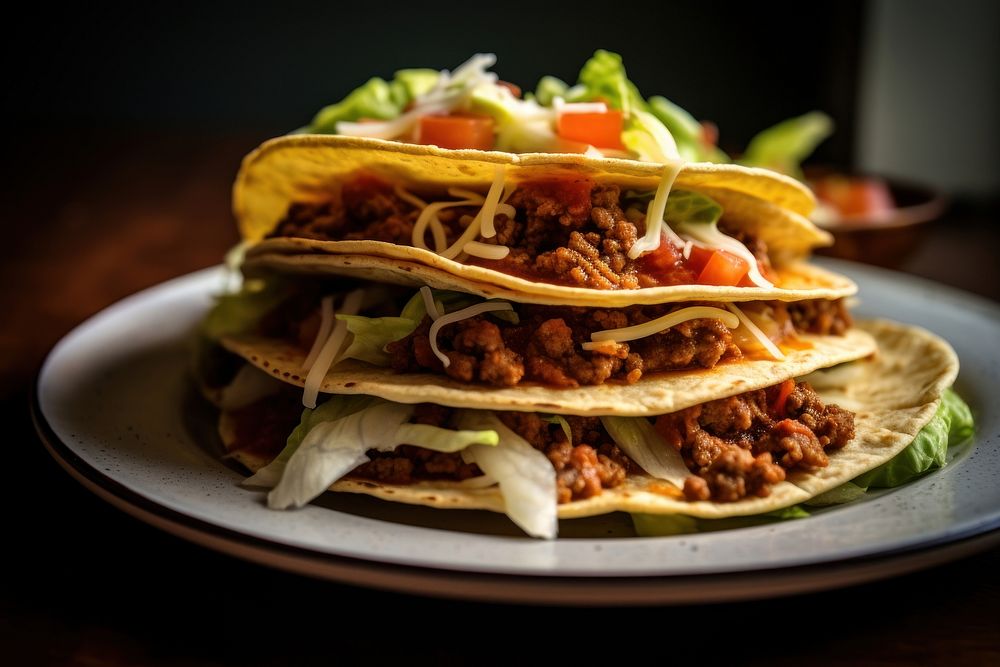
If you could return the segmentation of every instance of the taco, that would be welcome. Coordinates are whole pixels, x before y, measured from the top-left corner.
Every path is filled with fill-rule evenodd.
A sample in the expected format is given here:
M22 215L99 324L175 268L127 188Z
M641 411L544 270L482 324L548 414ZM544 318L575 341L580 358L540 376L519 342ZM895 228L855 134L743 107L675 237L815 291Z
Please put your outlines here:
M614 308L525 304L513 300L483 299L469 293L422 288L415 292L361 282L351 289L341 281L327 281L318 276L271 276L265 281L249 281L243 293L228 298L245 312L255 300L263 305L255 319L238 326L220 313L215 337L224 348L288 383L304 387L304 405L313 407L319 393L368 394L407 404L419 399L457 407L490 408L498 399L519 410L542 408L577 415L651 415L691 406L694 386L718 393L729 388L757 389L820 368L872 355L876 345L867 333L851 328L851 318L842 301L692 302Z
M856 292L853 282L805 263L810 248L830 243L830 236L803 217L815 203L807 189L792 179L763 170L735 166L676 162L666 165L572 155L529 155L446 149L362 138L294 135L267 142L245 160L234 189L234 209L246 244L248 266L349 275L366 274L405 285L458 283L469 292L504 291L549 304L600 304L616 306L710 299L714 301L836 299Z
M248 485L270 487L269 504L277 509L303 505L327 489L371 495L387 500L448 509L484 509L506 513L531 536L555 537L557 519L617 512L708 518L761 515L814 499L887 462L904 450L934 417L959 368L956 357L946 342L920 329L887 322L862 323L861 328L878 341L879 353L815 378L820 391L792 378L748 391L736 377L684 386L684 401L661 413L638 417L609 414L600 417L566 414L560 405L528 412L501 393L481 399L473 409L449 405L449 397L435 395L431 404L425 387L411 387L405 404L368 396L337 396L300 415L299 395L286 383L273 380L264 397L251 396L221 412L220 433L229 453L254 472ZM242 372L258 382L263 376L256 370ZM725 377L733 367L720 367L712 373Z

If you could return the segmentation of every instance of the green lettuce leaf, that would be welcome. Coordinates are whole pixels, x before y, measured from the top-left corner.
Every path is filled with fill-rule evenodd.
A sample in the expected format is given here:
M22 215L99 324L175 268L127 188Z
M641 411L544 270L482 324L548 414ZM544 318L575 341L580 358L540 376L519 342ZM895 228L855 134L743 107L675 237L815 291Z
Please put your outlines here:
M302 506L326 490L332 483L369 459L367 455L368 450L391 451L401 444L410 444L441 452L461 451L470 446L496 446L500 436L492 429L456 430L423 424L407 424L414 411L414 405L400 404L366 396L336 396L314 410L305 410L299 424L289 437L286 446L278 457L243 483L252 486L274 486L268 497L269 506L278 509Z
M675 140L679 154L686 161L701 161L725 163L730 162L729 156L716 147L707 145L702 140L702 125L687 111L662 96L649 97L648 103L650 111L667 129Z
M375 76L350 93L342 101L325 107L317 113L305 132L335 134L337 123L344 121L354 122L363 119L388 120L398 117L406 106L419 95L430 89L438 79L438 71L424 69L410 69L397 72L394 79L389 82Z
M352 358L380 366L387 366L390 362L388 354L384 351L385 346L408 335L419 325L420 319L415 320L404 317L386 317L372 318L355 315L336 315L336 319L346 321L348 331L353 334L353 339L341 358Z
M813 111L798 117L788 119L760 132L750 141L744 154L738 162L747 166L763 167L801 178L801 162L813 152L819 144L833 132L833 123L830 117L820 111Z
M495 447L471 446L462 451L463 459L469 463L476 463L487 476L497 481L504 501L505 513L529 535L548 539L555 538L557 531L557 487L555 470L546 456L509 428L493 412L483 411L463 410L456 415L456 425L469 430L492 430L498 434L500 444Z
M244 334L254 330L261 318L292 295L294 289L289 282L275 277L270 277L266 280L246 280L240 292L217 296L215 304L198 326L194 342L194 371L199 382L206 386L215 387L223 386L232 380L241 363L233 363L233 356L218 343L225 336Z
M684 481L690 474L679 451L667 444L655 429L649 419L637 417L602 416L601 421L605 429L618 446L640 467L653 477L669 481L679 488L683 488Z
M551 106L555 97L561 97L565 98L569 87L564 81L553 76L544 76L539 80L534 93L534 98L537 103L543 106Z

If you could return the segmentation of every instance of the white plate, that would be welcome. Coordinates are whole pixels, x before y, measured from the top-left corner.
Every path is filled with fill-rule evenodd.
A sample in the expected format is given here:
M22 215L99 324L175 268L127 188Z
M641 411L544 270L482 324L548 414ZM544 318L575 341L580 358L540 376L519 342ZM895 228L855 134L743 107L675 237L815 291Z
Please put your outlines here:
M560 539L546 542L523 537L504 517L483 512L435 510L395 505L368 498L329 493L318 503L294 512L271 512L262 503L262 494L239 487L242 473L221 459L212 410L199 399L188 376L188 335L224 279L219 269L198 272L139 293L98 314L66 336L49 355L38 380L36 423L49 451L75 477L98 495L135 516L183 537L235 555L282 568L343 581L421 593L487 599L597 603L676 602L743 599L827 588L888 576L955 558L1000 542L1000 401L996 389L1000 375L1000 306L923 280L864 266L826 261L821 262L858 280L863 298L856 312L920 324L950 340L963 364L957 387L977 414L976 440L942 470L900 489L800 520L722 532L659 538L635 538L626 515L562 522Z

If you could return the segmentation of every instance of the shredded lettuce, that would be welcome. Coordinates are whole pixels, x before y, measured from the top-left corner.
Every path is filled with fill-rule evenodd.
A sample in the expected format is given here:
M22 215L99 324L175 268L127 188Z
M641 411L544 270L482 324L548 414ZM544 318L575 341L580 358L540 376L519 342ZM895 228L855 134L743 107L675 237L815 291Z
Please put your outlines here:
M378 77L374 77L350 93L342 101L325 107L317 113L305 131L312 133L336 133L337 123L345 121L353 122L363 119L388 120L398 117L409 103L418 96L430 90L437 81L439 74L436 70L422 69L409 69L397 72L394 79L388 82Z
M551 424L558 424L565 435L568 442L571 446L573 442L572 431L567 420L561 415L547 415L540 418L545 422Z
M723 212L722 206L715 200L703 194L687 190L675 189L669 193L664 214L664 219L671 227L689 224L714 225L721 219ZM626 206L635 205L643 209L653 197L653 192L638 193L634 191L627 191L625 195Z
M530 536L552 539L557 535L557 490L555 470L546 456L510 429L494 413L482 411L463 411L457 415L457 425L466 429L495 431L499 436L499 444L495 447L471 446L461 451L465 462L476 463L487 476L497 480L504 500L506 514Z
M690 474L678 450L668 445L646 418L634 417L602 416L601 421L608 433L619 447L637 464L650 475L670 482L682 490L684 481Z
M306 410L299 425L292 433L285 448L274 461L245 482L249 485L274 486L268 497L269 506L276 509L302 506L324 492L332 483L369 459L367 455L368 450L389 451L404 443L442 452L460 451L472 445L483 447L495 446L499 441L499 435L491 429L469 430L455 430L423 424L407 424L415 409L413 405L399 404L369 397L335 397L313 411Z
M796 505L767 513L752 516L732 517L717 519L705 519L684 515L662 515L635 513L631 515L636 533L643 537L655 537L733 529L757 526L779 521L801 519L811 515L800 506Z
M290 282L274 277L266 279L246 280L238 293L219 295L213 307L199 325L194 343L194 369L199 381L208 386L217 387L230 383L239 366L232 366L230 356L219 343L222 337L247 333L253 330L262 317L288 298L294 292Z
M762 131L752 138L739 162L744 165L762 167L774 170L800 178L802 177L800 165L803 160L815 151L816 147L833 132L833 122L829 116L819 111L813 111L803 115L788 119Z
M356 359L380 366L387 366L390 360L384 349L389 343L402 339L416 329L426 314L426 307L418 291L404 306L398 317L381 317L375 318L358 315L349 315L337 314L336 318L347 323L347 329L353 336L349 345L338 359ZM485 301L473 295L456 292L440 290L432 290L433 298L442 314L455 311ZM520 321L515 311L495 311L490 314L498 319L516 324Z
M384 349L387 344L401 339L410 334L418 325L422 317L416 320L405 317L386 317L372 318L356 315L336 315L336 319L346 321L348 331L353 335L352 342L339 358L344 359L352 358L380 366L388 366L390 360Z
M543 106L550 106L553 104L555 97L560 97L565 98L569 87L564 81L553 76L544 76L539 80L534 93L534 100L539 104Z

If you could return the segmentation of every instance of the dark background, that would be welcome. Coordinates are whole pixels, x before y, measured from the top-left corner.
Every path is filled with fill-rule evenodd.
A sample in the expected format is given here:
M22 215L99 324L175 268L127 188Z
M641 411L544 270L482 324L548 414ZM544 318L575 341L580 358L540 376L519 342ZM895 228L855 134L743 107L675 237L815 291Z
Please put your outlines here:
M857 1L822 4L807 12L797 3L734 3L690 0L682 2L573 3L572 7L542 2L463 3L409 4L283 2L280 7L230 2L144 5L70 13L52 11L13 28L4 62L16 64L8 73L9 112L16 126L50 130L135 127L192 128L215 131L257 131L268 137L306 124L320 107L338 100L370 76L390 77L395 70L410 67L453 68L478 51L498 54L495 71L504 79L532 90L540 77L549 73L572 83L585 60L599 47L623 54L629 75L646 95L663 94L701 118L718 123L724 144L740 149L754 132L781 120L819 107L836 117L839 134L824 151L831 157L849 159L858 49L865 8Z
M5 424L4 537L0 552L0 662L13 655L13 664L134 665L324 664L339 656L379 663L422 657L422 662L499 664L524 658L523 637L537 637L563 654L630 662L644 649L660 649L661 658L751 664L915 663L984 664L1000 662L995 622L1000 594L996 551L926 572L847 590L768 602L653 610L551 610L436 601L305 579L218 555L135 521L82 489L43 451L27 414L35 375L48 349L74 326L125 295L216 262L237 239L228 207L229 189L241 157L264 139L305 124L321 106L338 100L370 76L387 76L404 67L454 68L474 52L496 52L500 76L530 89L544 73L571 81L596 47L621 52L631 77L646 95L663 94L699 117L719 123L722 146L738 151L757 130L816 107L833 115L838 133L817 152L818 162L857 163L862 85L872 36L881 34L887 8L933 29L938 18L987 3L727 3L704 1L552 4L511 2L399 7L382 3L283 2L280 7L231 2L63 8L20 5L20 17L8 16L0 46L4 67L0 109L6 129L0 166L0 229L4 235L0 279L0 424ZM951 213L934 228L934 237L901 268L998 299L995 187L973 196L958 194ZM943 30L925 48L966 54L966 32ZM974 79L996 64L967 52L972 69L947 71L948 80ZM974 129L957 116L941 132L965 133L968 150L981 149ZM638 627L651 621L663 630L645 635ZM340 626L330 608L353 616ZM898 122L921 114L916 104Z

